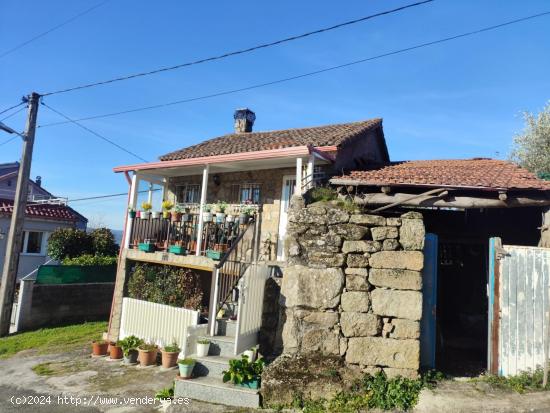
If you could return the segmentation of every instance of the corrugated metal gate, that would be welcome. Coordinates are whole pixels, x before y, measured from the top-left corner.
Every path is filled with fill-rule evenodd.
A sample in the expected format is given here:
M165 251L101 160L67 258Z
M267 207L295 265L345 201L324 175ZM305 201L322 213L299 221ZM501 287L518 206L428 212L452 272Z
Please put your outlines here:
M549 303L550 269L550 249L546 248L500 245L500 238L491 238L490 243L489 292L489 353L488 368L492 373L502 375L514 375L529 369L533 370L543 365L548 312L550 308Z

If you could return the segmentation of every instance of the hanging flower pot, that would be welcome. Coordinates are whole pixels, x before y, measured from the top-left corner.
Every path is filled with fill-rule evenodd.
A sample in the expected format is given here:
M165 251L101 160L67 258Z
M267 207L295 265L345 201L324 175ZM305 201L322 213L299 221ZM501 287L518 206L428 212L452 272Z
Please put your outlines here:
M216 222L217 224L221 224L225 221L225 217L226 217L225 213L216 213Z
M160 218L161 212L159 211L152 211L151 215L153 219L157 219Z
M181 212L177 210L171 212L171 218L172 222L180 222L182 219L182 212Z
M129 208L128 213L129 218L134 219L136 217L136 213L135 209L131 208Z
M203 222L211 222L213 220L213 216L211 212L204 212L203 215Z
M140 214L140 218L145 220L150 218L151 214L151 211L141 211Z
M226 222L230 223L235 221L235 216L233 215L227 215L226 218Z

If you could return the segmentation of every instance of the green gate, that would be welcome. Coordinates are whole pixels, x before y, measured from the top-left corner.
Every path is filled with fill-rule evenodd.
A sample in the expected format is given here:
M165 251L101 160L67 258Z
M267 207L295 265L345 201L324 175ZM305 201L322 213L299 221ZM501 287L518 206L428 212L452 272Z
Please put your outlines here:
M63 284L86 283L101 283L114 282L116 277L116 265L98 266L89 266L69 265L65 266L43 265L39 269L37 275L36 284Z

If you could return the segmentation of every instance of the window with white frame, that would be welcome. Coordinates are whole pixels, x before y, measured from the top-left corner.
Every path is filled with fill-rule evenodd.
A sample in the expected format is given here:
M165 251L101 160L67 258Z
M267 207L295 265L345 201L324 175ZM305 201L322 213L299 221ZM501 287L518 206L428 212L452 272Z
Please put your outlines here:
M254 183L245 183L241 184L236 184L232 185L232 191L231 202L241 204L247 203L256 204L260 203L261 188L260 184Z
M37 231L24 231L22 244L21 253L25 254L42 255L46 255L46 247L47 235L45 232Z
M183 184L176 187L176 195L178 203L190 204L195 203L200 203L200 184Z

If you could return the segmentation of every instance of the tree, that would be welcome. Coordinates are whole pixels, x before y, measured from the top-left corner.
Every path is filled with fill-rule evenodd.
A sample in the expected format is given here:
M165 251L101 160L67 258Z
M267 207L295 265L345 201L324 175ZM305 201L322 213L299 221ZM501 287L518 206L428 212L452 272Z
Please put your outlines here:
M550 103L549 101L538 115L527 112L524 112L525 127L523 132L514 136L514 143L510 158L520 165L544 179L550 179Z
M90 234L93 250L95 255L102 256L112 256L117 255L119 248L115 241L113 233L107 228L98 228L93 230Z
M50 236L48 240L48 255L53 258L60 261L66 258L73 258L85 254L92 254L93 250L91 238L85 231L73 228L57 228Z

